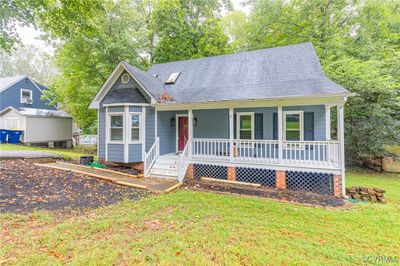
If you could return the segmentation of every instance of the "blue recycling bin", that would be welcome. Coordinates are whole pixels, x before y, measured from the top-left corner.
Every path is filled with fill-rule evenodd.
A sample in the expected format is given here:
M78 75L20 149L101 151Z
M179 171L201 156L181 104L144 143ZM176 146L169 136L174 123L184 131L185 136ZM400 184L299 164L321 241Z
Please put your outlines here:
M14 130L10 130L11 136L10 141L9 139L9 143L14 144L16 144L20 142L20 138L22 134L23 131Z
M9 130L1 129L0 130L0 143L6 143L7 141L7 135L9 134Z

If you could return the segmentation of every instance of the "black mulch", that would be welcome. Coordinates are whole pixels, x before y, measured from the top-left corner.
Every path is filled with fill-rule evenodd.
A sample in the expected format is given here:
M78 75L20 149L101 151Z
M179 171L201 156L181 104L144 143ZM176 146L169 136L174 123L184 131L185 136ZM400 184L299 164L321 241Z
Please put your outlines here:
M185 182L186 187L193 190L208 191L214 192L229 193L270 198L279 200L281 201L298 203L310 205L329 207L335 207L342 206L345 204L343 200L332 196L327 196L311 193L291 191L278 191L274 189L265 187L258 187L260 188L249 186L218 182L194 179L192 179Z
M36 166L33 163L22 160L7 160L5 161L0 161L0 213L10 212L17 213L29 212L36 209L41 209L55 211L77 210L82 211L88 208L95 208L112 204L124 199L137 200L149 194L147 190L142 190L119 185L83 175L65 171Z

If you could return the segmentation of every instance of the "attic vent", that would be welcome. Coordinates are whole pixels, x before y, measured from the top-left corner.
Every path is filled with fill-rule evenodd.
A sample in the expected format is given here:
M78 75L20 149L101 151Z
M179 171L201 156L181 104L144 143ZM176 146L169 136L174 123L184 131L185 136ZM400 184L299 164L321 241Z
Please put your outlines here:
M178 78L180 76L181 72L174 72L176 73L172 73L169 77L165 83L166 84L174 84Z
M130 77L129 74L126 73L122 75L121 78L121 82L125 84L129 82L130 81Z

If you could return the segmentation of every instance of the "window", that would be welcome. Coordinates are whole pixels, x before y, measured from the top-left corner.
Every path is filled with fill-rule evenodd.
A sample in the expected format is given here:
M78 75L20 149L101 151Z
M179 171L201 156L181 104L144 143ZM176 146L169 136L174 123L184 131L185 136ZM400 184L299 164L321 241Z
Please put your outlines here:
M122 75L121 78L121 82L125 84L129 82L130 81L130 77L129 74L126 73Z
M32 104L32 91L30 90L25 89L21 89L20 100L21 103Z
M131 134L130 138L131 142L136 142L141 140L140 128L141 124L141 115L139 114L131 114Z
M303 120L303 112L301 111L292 111L288 112L283 112L284 116L284 139L290 141L303 141L304 137Z
M237 113L237 138L240 139L254 139L254 113Z
M123 141L123 115L121 114L119 115L110 115L110 141Z
M168 84L174 84L178 78L180 76L181 72L174 72L176 73L172 73L169 77L165 83Z

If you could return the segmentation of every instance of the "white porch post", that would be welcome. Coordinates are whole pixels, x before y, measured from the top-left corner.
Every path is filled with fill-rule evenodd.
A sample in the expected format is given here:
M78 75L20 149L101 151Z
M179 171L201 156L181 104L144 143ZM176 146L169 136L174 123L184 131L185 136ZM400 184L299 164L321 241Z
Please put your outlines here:
M283 158L283 115L282 106L278 106L278 160L279 164L282 164Z
M339 146L339 162L341 171L342 183L342 192L344 196L345 194L345 150L344 141L345 143L344 134L344 106L342 105L338 105L337 108L337 127Z
M189 139L189 144L188 149L189 157L192 157L192 148L193 130L193 110L190 108L188 111L188 123L189 127L188 131Z
M331 106L329 105L325 105L325 120L326 136L326 140L331 140L331 119L330 121L331 115Z
M233 108L229 108L229 137L230 143L229 147L230 151L229 150L230 157L230 161L233 162L234 158L233 154L234 150L234 143L233 139L234 133L234 125L233 127L234 121L234 115Z

